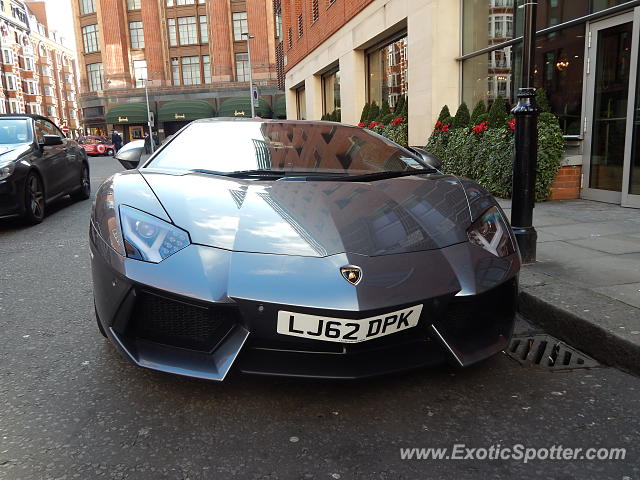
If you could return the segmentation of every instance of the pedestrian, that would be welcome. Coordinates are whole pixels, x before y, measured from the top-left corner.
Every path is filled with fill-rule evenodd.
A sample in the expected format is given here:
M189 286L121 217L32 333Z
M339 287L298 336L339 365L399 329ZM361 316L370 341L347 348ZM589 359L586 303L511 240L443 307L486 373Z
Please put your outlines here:
M119 150L122 146L122 139L118 132L116 130L112 130L111 139L112 143L114 146L115 152L118 152Z
M151 153L151 136L147 133L146 132L144 139L144 145L146 155Z

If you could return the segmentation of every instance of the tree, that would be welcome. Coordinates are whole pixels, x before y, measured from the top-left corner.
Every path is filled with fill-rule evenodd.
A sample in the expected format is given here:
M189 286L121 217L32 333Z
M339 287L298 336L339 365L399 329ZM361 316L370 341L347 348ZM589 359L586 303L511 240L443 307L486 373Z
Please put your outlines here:
M369 117L370 108L370 104L367 102L364 106L361 114L360 121L362 123L367 123L367 121Z
M398 100L395 107L394 113L395 113L397 117L403 111L405 104L405 97L406 96L402 95L398 98Z
M444 119L445 120L451 116L449 108L446 104L441 110L440 115L439 113L438 121L444 123Z
M536 90L536 101L539 111L546 113L551 112L551 108L548 99L545 89L541 88Z
M477 121L481 116L487 113L486 106L483 100L480 100L476 105L471 116L471 124L473 125L477 125L482 122Z
M465 102L462 102L458 109L454 118L453 124L453 128L465 128L470 126L470 115L469 110Z
M383 118L385 117L391 113L389 104L387 100L383 100L381 109L380 110L379 118Z
M508 118L505 101L502 97L498 97L493 103L489 111L489 126L495 128L504 127L507 122Z
M370 108L369 113L368 119L366 123L368 124L372 122L377 120L380 115L380 108L375 101L373 101Z

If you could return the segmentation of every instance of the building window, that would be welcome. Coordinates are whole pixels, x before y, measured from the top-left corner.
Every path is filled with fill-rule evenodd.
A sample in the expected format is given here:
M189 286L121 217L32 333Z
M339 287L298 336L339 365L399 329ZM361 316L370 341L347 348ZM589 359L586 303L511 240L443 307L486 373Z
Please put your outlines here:
M173 7L174 5L174 0L166 0L166 6L169 7Z
M394 108L398 100L401 95L406 95L408 91L408 60L407 37L404 37L390 43L386 46L372 52L368 55L367 60L369 87L368 98L369 102L375 101L379 106L385 101L389 104L390 108Z
M198 43L197 41L197 37L196 16L192 16L188 17L178 17L178 25L179 37L180 45L189 45Z
M283 36L282 31L282 15L280 11L277 12L275 16L275 33L278 40L282 40Z
M57 115L57 111L55 106L47 106L47 116L50 117L56 117Z
M297 119L302 120L306 120L306 96L305 89L306 88L302 87L296 90L296 97L297 115Z
M176 4L177 6L188 5L194 5L196 1L192 0L176 0Z
M249 82L249 59L247 53L235 53L236 69L236 81L241 82Z
M298 26L298 38L300 38L302 37L304 32L303 23L303 16L301 13L298 17L298 22L297 20Z
M195 85L201 83L200 71L199 56L187 56L185 57L181 57L182 77L183 85Z
M319 0L312 0L312 23L315 23L319 18Z
M69 117L71 120L75 120L76 118L76 110L72 109L70 109L69 112Z
M27 113L39 115L41 114L40 106L38 103L34 102L29 102L27 105L28 109Z
M99 46L98 35L99 29L97 24L89 25L82 28L82 34L84 50L84 53L90 53L99 51Z
M210 84L212 81L211 77L211 73L210 56L208 55L203 55L202 58L204 81L205 84Z
M200 39L200 43L204 44L208 43L208 31L207 16L205 15L200 15L199 17Z
M134 60L133 65L134 75L136 88L144 88L147 78L147 64L146 60Z
M488 34L490 42L496 42L510 40L513 36L513 15L509 14L497 14L493 15L490 15L488 22Z
M239 41L244 40L243 34L248 33L248 29L247 12L236 12L232 14L233 26L234 40Z
M51 67L48 65L42 65L41 68L42 75L45 76L50 77L51 75Z
M15 76L11 74L5 74L5 88L8 90L15 90L17 89L17 85Z
M103 67L102 63L95 63L93 64L89 64L86 66L87 70L87 75L88 81L89 91L98 91L103 90Z
M140 49L145 47L144 40L143 23L140 21L136 21L132 22L129 22L129 26L131 46L132 49Z
M34 71L35 69L34 59L31 57L23 57L23 69L27 71Z
M46 96L53 96L53 90L51 86L50 85L47 85L43 86L43 94Z
M81 15L92 14L90 13L95 13L95 1L93 0L80 0L79 4L80 6L80 11Z
M25 93L31 95L36 95L38 94L36 81L32 80L28 79L29 80L24 80L23 85L24 94Z
M22 113L20 108L20 104L16 99L10 98L9 101L9 113Z
M168 18L167 21L168 28L169 44L171 46L177 46L177 41L176 20L173 18Z
M322 75L323 110L323 114L328 115L340 111L340 71L334 71L329 73Z
M127 0L127 9L130 10L140 10L141 8L141 0Z
M288 49L292 49L293 45L293 31L291 27L289 27L288 30L288 36L287 43Z
M2 60L4 64L13 65L14 61L13 58L13 51L9 49L2 49Z
M172 75L173 85L178 86L181 84L180 79L180 71L179 62L178 58L174 57L175 58L171 58L171 63Z

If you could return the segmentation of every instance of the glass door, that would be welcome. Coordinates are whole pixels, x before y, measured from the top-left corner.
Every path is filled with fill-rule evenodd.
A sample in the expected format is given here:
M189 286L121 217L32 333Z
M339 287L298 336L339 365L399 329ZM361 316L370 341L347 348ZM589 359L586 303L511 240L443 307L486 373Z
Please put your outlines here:
M625 160L623 171L622 192L622 206L633 207L640 208L640 75L638 75L640 60L640 50L637 45L640 37L640 8L635 8L634 37L634 47L631 72L633 81L630 94L627 137L631 140L627 142L627 153Z
M634 28L633 13L626 14L607 19L590 25L587 43L588 53L587 59L586 106L587 118L585 124L585 153L583 198L615 203L621 203L623 187L625 159L629 141L627 116L629 112L631 73L633 55L633 32Z

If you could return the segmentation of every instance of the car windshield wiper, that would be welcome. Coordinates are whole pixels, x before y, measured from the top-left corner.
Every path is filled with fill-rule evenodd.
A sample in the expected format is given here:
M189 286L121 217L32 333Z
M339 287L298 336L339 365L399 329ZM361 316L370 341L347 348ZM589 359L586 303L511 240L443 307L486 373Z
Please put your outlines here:
M342 176L345 174L334 172L323 172L319 174L317 172L301 171L269 170L265 169L243 170L239 171L225 172L203 169L193 169L188 171L190 172L224 176L234 178L248 178L252 177L273 178L277 179L285 177L315 177L317 174L324 177L329 176Z
M236 178L243 178L256 176L257 177L272 177L279 178L288 174L288 172L281 171L275 170L267 170L261 169L236 171L226 172L203 169L193 169L189 172L200 173L223 176L227 177Z
M434 168L424 168L424 169L405 171L389 171L375 172L367 174L355 175L345 175L341 176L337 179L332 177L331 180L348 181L358 182L361 181L373 181L393 178L407 176L419 175L433 173L438 173L438 170Z

